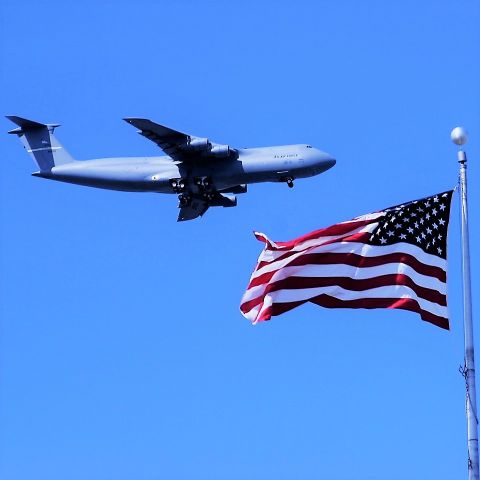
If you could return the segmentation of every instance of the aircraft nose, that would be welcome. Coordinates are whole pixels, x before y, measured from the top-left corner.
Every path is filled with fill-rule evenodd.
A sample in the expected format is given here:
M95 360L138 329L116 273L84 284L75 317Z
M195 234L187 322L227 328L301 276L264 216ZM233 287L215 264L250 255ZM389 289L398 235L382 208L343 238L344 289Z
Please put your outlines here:
M323 170L327 170L331 168L336 164L336 160L333 156L328 153L320 151L318 151L319 155L319 161L320 165L325 169Z

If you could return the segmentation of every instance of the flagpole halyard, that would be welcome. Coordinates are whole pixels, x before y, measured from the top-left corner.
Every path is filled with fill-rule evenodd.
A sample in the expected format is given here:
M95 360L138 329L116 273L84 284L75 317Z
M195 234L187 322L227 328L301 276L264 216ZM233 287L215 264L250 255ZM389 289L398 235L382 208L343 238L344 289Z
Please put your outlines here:
M463 373L466 383L466 406L467 428L468 462L468 480L479 480L478 428L475 375L474 344L472 312L471 289L468 217L467 186L467 176L466 171L467 157L465 152L461 147L458 152L460 193L461 223L462 251L463 299L465 362ZM451 140L460 147L467 142L467 135L464 129L457 126L451 133Z

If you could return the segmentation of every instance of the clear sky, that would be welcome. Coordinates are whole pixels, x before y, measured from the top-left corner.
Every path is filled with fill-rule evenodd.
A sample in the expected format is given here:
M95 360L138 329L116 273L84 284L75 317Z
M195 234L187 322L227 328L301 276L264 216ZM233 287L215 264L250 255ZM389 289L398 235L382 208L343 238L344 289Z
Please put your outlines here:
M235 209L211 209L202 219L178 225L175 196L111 192L51 182L29 176L36 168L15 137L1 134L1 164L0 477L5 480L246 480L372 479L413 480L466 478L466 443L463 380L457 369L463 358L459 249L458 198L454 201L449 246L451 333L422 322L415 314L401 311L333 310L307 305L253 328L239 313L239 303L261 248L251 230L261 230L275 240L287 240L314 229L453 187L457 179L456 151L448 136L452 127L463 123L471 133L468 144L474 309L479 321L480 149L480 6L475 0L205 2L2 0L0 7L0 113L62 124L57 136L76 158L160 154L158 148L120 119L139 115L184 131L237 147L308 143L335 155L338 165L324 175L298 182L292 191L283 184L253 185ZM0 120L3 132L14 127L5 119Z

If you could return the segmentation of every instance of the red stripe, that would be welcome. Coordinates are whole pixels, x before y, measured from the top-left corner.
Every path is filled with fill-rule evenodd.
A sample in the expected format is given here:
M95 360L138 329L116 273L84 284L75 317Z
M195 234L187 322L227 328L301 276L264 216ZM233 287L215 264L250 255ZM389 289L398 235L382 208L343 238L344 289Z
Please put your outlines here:
M264 273L252 279L247 288L248 289L269 282L276 272L288 266L320 265L343 264L360 268L374 267L392 263L401 263L409 266L420 274L436 278L442 282L446 283L446 272L441 268L424 264L411 255L406 253L399 252L373 257L364 257L355 253L306 253L294 259L288 264L273 271ZM321 266L318 271L321 273Z
M378 308L401 309L415 312L420 314L421 318L425 321L433 324L441 328L449 330L449 323L447 318L441 317L421 309L417 301L413 299L380 298L370 299L363 299L343 301L327 295L321 295L306 301L285 303L277 303L267 308L257 320L260 321L270 320L271 316L277 316L290 310L308 301L327 308L335 308L374 309Z
M344 235L354 230L378 221L378 217L377 219L364 220L360 221L353 221L334 225L318 230L312 232L293 240L285 242L271 242L273 243L266 242L266 236L265 238L259 235L255 235L258 240L267 243L269 249L274 251L283 250L297 246L297 245L306 241L316 239L327 236L333 236Z
M312 245L308 247L303 250L292 251L288 251L276 258L271 260L258 262L256 269L259 269L266 265L279 261L280 261L295 255L306 254L313 249L323 246L339 243L351 242L368 244L368 241L372 233L366 232L357 232L357 233L340 237L326 241L323 243Z
M408 287L412 289L418 297L437 304L441 306L446 306L446 296L435 290L419 286L409 277L403 274L386 274L367 279L356 279L348 277L289 277L266 285L264 292L260 296L246 302L241 307L242 311L248 312L257 305L263 302L265 295L281 290L288 290L329 287L340 287L352 291L363 291L375 288L400 285Z

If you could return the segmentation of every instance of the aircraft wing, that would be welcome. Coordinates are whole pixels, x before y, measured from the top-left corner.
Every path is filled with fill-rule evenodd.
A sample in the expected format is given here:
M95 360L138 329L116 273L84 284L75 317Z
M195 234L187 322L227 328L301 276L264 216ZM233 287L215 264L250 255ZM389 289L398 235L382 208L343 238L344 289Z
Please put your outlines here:
M164 152L174 160L186 163L193 162L198 162L199 158L205 161L223 159L228 158L236 154L236 150L226 145L217 144L210 141L206 138L192 136L155 123L148 119L136 118L123 118L126 122L139 129L138 133L157 144Z

